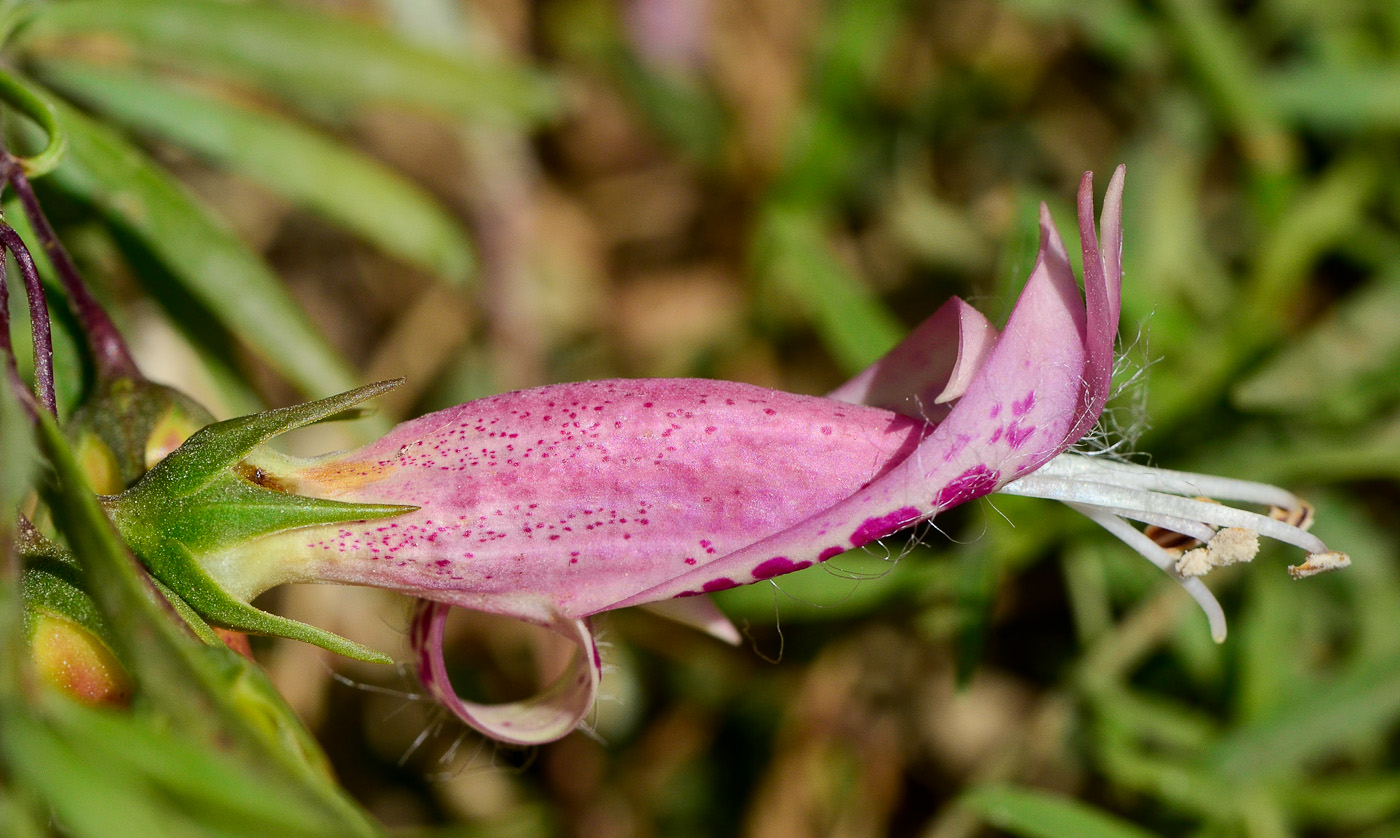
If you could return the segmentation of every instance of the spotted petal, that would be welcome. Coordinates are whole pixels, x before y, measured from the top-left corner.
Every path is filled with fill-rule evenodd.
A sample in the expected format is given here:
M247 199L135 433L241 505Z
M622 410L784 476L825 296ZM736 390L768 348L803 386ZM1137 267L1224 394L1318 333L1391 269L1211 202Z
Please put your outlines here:
M967 389L944 421L921 440L914 452L854 494L796 524L690 572L616 602L609 607L620 607L678 596L688 596L769 578L775 568L797 569L876 540L949 508L989 493L1039 467L1063 451L1092 426L1107 396L1111 354L1102 375L1097 366L1091 368L1091 350L1111 349L1116 313L1118 271L1097 270L1089 280L1088 305L1081 299L1065 249L1046 208L1042 207L1040 255L1005 329ZM1091 194L1091 183L1086 177L1080 195Z

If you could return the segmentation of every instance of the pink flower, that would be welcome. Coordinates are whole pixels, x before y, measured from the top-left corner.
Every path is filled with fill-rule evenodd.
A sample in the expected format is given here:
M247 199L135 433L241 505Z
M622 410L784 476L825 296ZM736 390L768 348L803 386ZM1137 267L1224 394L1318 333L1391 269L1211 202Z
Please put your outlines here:
M285 491L334 500L416 506L416 511L381 520L295 529L199 561L223 587L244 600L278 583L312 580L386 587L422 598L412 635L426 687L469 724L502 741L533 744L559 738L578 726L592 707L602 665L587 619L600 612L641 604L734 641L736 632L703 594L795 572L933 517L941 511L999 490L1059 498L1076 504L1172 573L1206 606L1217 635L1224 635L1218 608L1197 578L1179 575L1157 546L1117 516L1146 520L1210 543L1218 526L1262 532L1326 554L1317 539L1260 515L1181 498L1165 512L1162 490L1199 494L1191 476L1174 476L1065 452L1094 427L1109 394L1121 285L1121 166L1108 186L1101 222L1105 245L1100 247L1093 224L1091 175L1085 174L1079 193L1079 223L1085 273L1082 298L1063 243L1042 207L1040 255L1002 334L962 300L950 300L883 359L823 399L735 383L698 380L618 380L563 384L491 397L411 420L368 447L310 462L292 462L264 450L250 458ZM443 623L451 605L504 615L551 628L578 646L571 668L542 696L514 704L481 706L458 698L447 681L442 652ZM1301 504L1285 492L1220 493L1293 509ZM1218 491L1253 485L1210 478Z

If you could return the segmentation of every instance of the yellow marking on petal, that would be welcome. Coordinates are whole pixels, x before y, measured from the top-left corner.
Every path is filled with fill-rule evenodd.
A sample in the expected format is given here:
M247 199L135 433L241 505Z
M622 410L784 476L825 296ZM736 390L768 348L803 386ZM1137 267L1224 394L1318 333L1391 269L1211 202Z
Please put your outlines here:
M350 491L383 479L397 469L396 465L364 461L335 461L320 465L314 465L301 470L297 477L302 481L313 483L334 494Z

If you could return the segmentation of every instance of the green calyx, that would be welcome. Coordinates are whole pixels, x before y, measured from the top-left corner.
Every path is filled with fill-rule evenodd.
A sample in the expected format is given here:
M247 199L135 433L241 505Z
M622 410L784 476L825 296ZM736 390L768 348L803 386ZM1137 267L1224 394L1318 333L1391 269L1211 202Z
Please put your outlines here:
M386 518L414 510L411 506L349 503L295 495L261 484L244 459L263 443L284 432L331 417L397 386L398 380L374 384L314 402L241 417L209 425L196 432L123 493L105 501L109 515L129 545L154 576L209 623L244 632L287 637L307 642L352 658L389 663L388 657L327 631L257 609L220 586L200 564L199 558L261 537L302 527Z

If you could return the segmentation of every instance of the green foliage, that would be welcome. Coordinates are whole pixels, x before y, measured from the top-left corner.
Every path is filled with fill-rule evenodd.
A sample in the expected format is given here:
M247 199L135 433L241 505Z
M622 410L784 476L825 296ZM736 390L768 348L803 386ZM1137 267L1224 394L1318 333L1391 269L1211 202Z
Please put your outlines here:
M1013 835L1029 838L1060 838L1071 835L1083 838L1147 838L1151 834L1126 822L1110 817L1095 809L1073 800L1030 790L996 786L982 786L968 793L962 800L963 804L983 816L991 824Z

